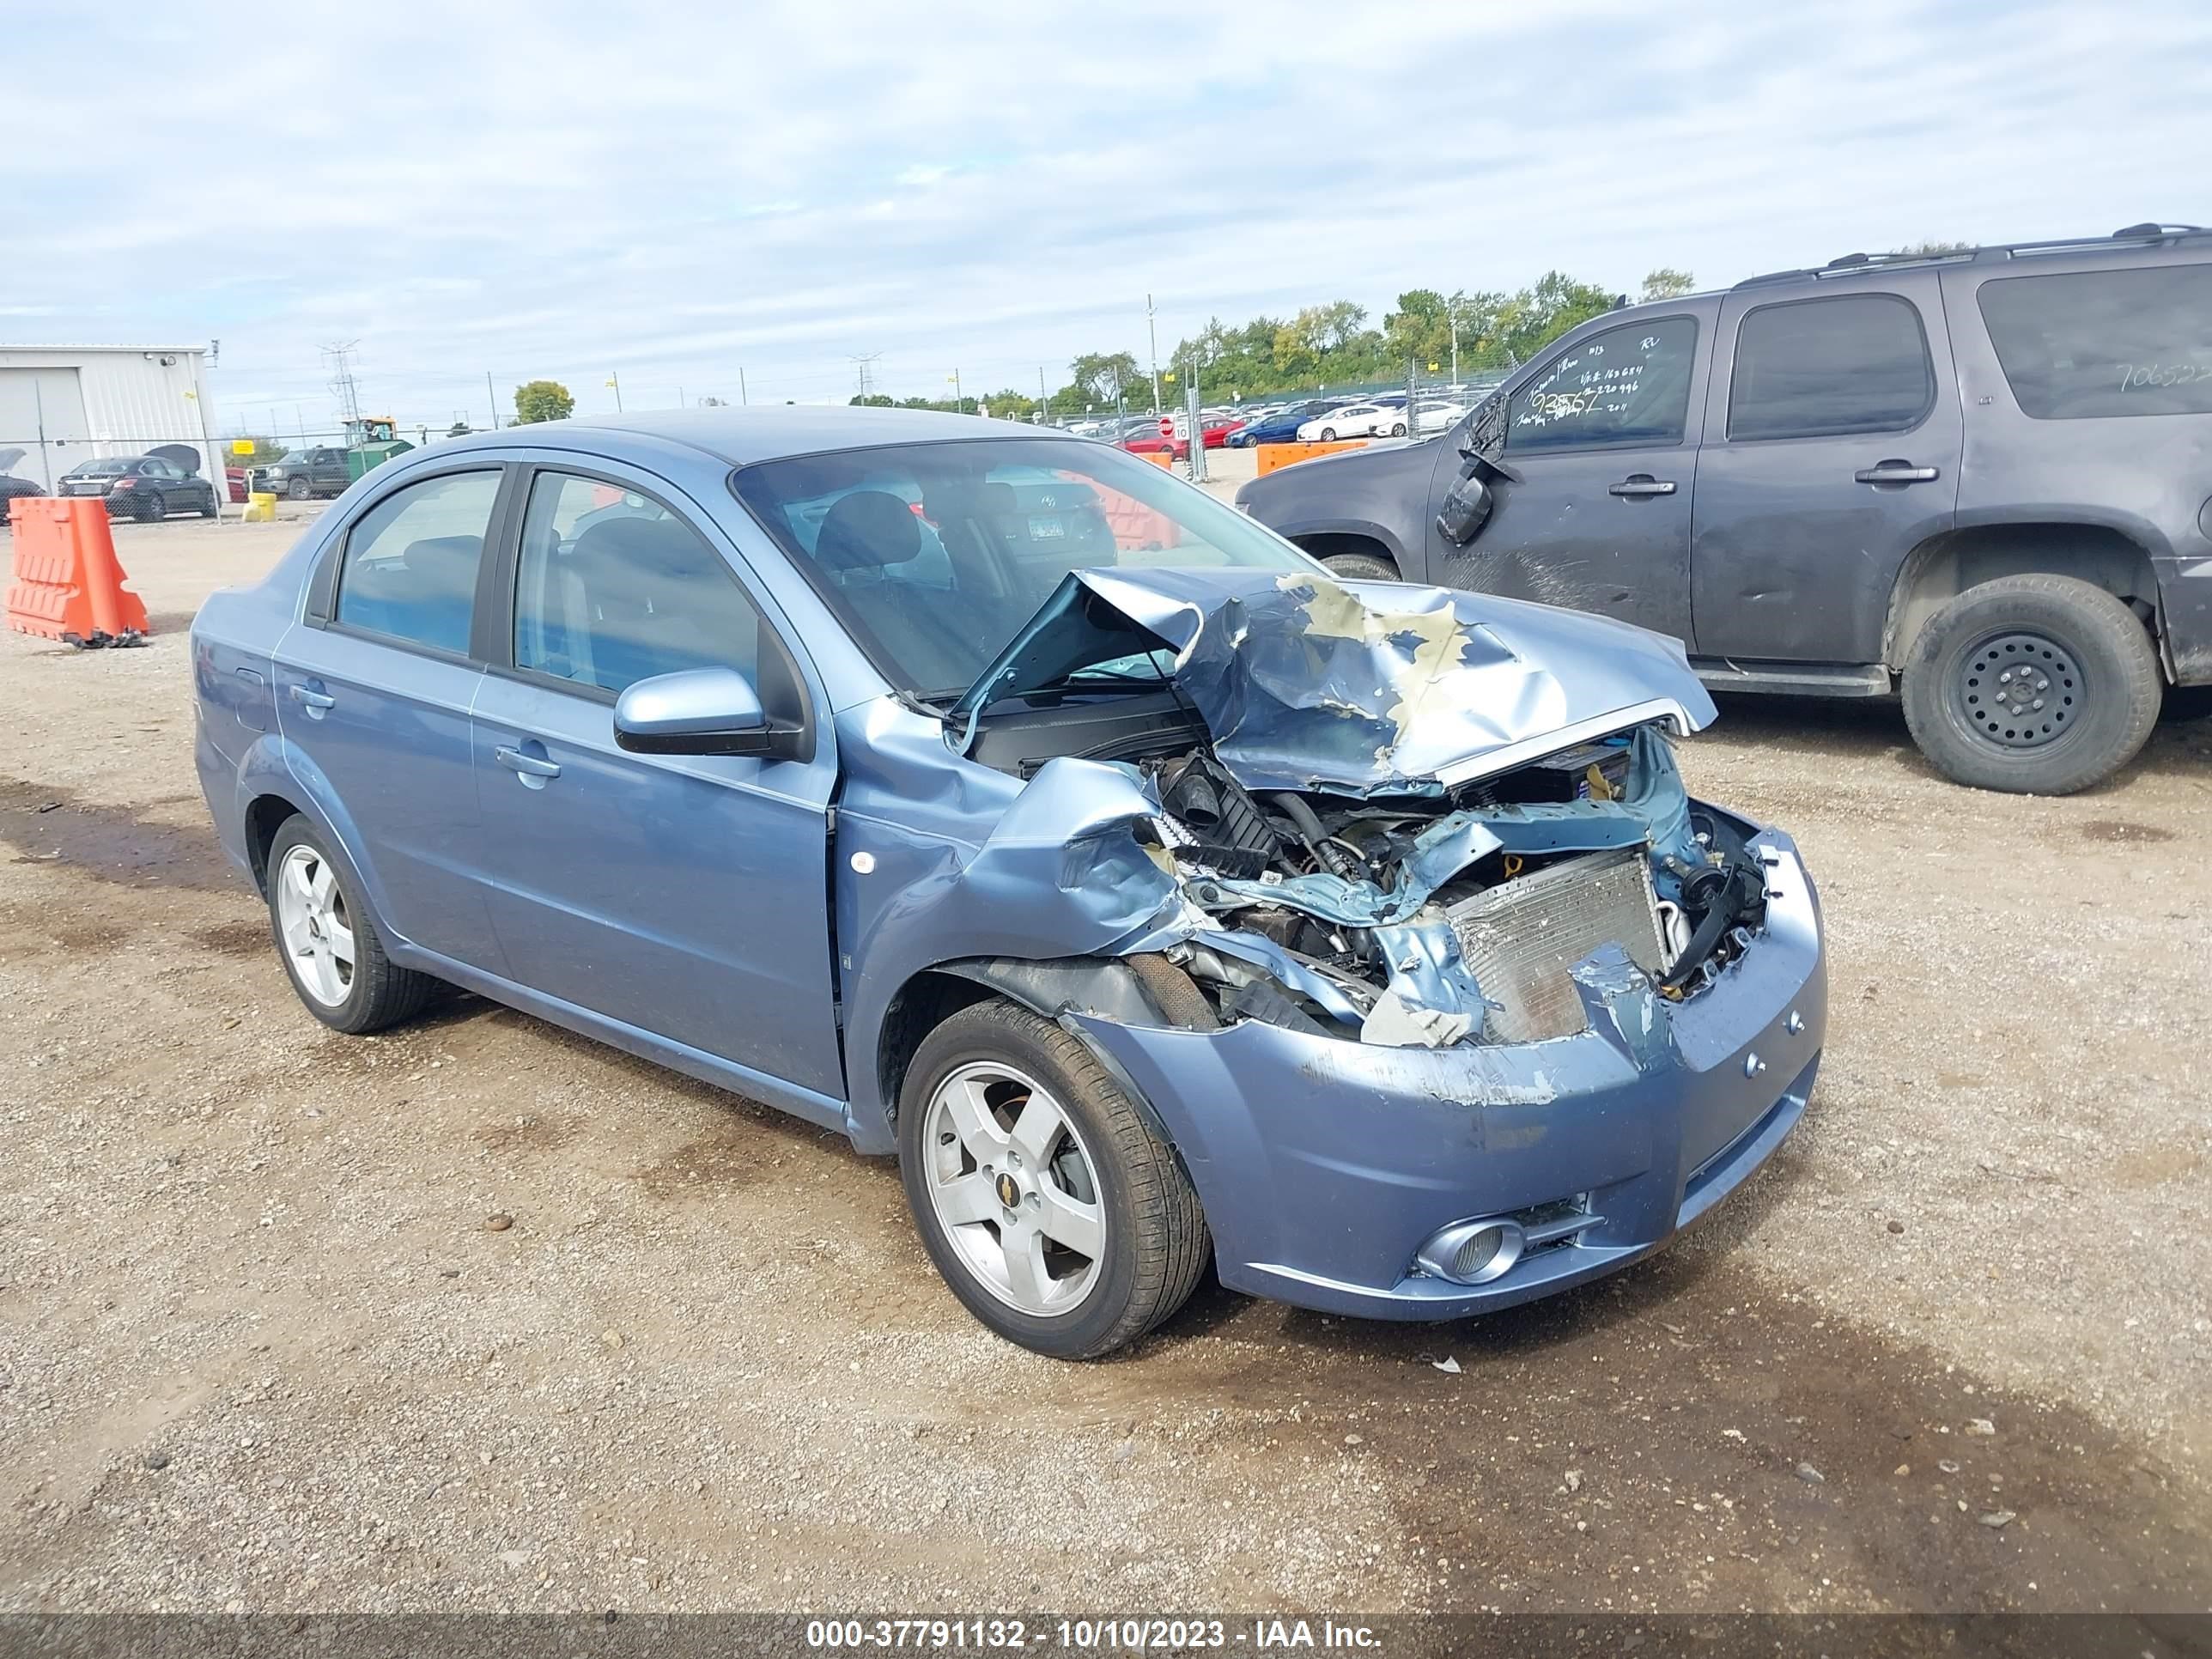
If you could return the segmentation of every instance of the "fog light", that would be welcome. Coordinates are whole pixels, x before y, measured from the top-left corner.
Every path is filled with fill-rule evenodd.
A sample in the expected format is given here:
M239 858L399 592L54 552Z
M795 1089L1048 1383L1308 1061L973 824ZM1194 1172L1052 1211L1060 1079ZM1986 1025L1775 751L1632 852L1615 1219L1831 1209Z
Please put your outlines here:
M1467 1220L1453 1224L1434 1233L1417 1251L1416 1263L1430 1274L1469 1286L1490 1282L1502 1277L1519 1261L1526 1237L1519 1224L1510 1218Z

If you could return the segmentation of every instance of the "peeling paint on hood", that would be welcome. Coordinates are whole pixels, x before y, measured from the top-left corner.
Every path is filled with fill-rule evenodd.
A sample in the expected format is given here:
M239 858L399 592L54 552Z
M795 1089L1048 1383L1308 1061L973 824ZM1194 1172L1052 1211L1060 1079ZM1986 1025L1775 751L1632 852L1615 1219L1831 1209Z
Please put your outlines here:
M1429 795L1632 720L1666 718L1682 732L1698 730L1716 714L1679 641L1606 618L1412 583L1339 582L1322 572L1113 568L1073 573L957 703L946 723L951 742L964 750L984 707L1092 667L1159 648L1174 653L1172 680L1204 722L1220 763L1250 790L1310 789L1350 795Z

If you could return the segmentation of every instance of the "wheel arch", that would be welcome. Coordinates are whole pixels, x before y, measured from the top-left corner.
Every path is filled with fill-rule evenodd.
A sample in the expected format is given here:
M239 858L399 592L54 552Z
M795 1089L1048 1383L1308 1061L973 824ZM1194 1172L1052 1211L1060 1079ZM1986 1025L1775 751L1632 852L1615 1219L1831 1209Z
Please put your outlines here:
M885 1129L894 1123L905 1075L924 1039L953 1013L996 994L1063 1026L1106 1065L1158 1139L1172 1147L1175 1139L1127 1075L1061 1016L1073 1009L1129 1024L1174 1024L1129 960L1094 957L1039 962L1002 957L969 957L946 961L917 971L903 981L887 1004L875 1041L874 1077Z
M2044 520L1978 525L1942 532L1915 546L1902 565L1893 587L1882 640L1882 662L1893 672L1901 670L1927 623L1943 605L1975 586L2000 577L2038 574L2075 577L2102 588L2130 605L2150 633L2166 668L2157 574L2149 552L2142 543L2115 526L2087 522Z

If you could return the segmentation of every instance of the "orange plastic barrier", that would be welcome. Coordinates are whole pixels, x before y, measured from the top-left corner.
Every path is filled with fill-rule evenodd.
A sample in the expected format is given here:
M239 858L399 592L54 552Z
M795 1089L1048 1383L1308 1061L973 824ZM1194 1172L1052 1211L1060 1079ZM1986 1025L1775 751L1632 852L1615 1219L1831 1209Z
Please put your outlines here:
M1321 456L1367 447L1365 438L1330 441L1267 443L1255 446L1258 475L1264 475L1281 467Z
M141 644L149 629L143 599L124 587L125 575L115 554L106 505L100 501L21 496L13 502L14 577L6 594L6 614L9 629L86 647Z
M1162 449L1158 451L1141 452L1142 458L1164 467L1171 468L1177 463L1170 449Z

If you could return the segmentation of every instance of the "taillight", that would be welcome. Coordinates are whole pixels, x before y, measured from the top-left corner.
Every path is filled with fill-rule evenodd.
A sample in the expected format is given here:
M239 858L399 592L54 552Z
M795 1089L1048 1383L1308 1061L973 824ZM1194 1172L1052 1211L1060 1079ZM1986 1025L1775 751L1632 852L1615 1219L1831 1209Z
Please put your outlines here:
M112 490L120 490L133 488L137 481L129 476L117 478L111 487Z

